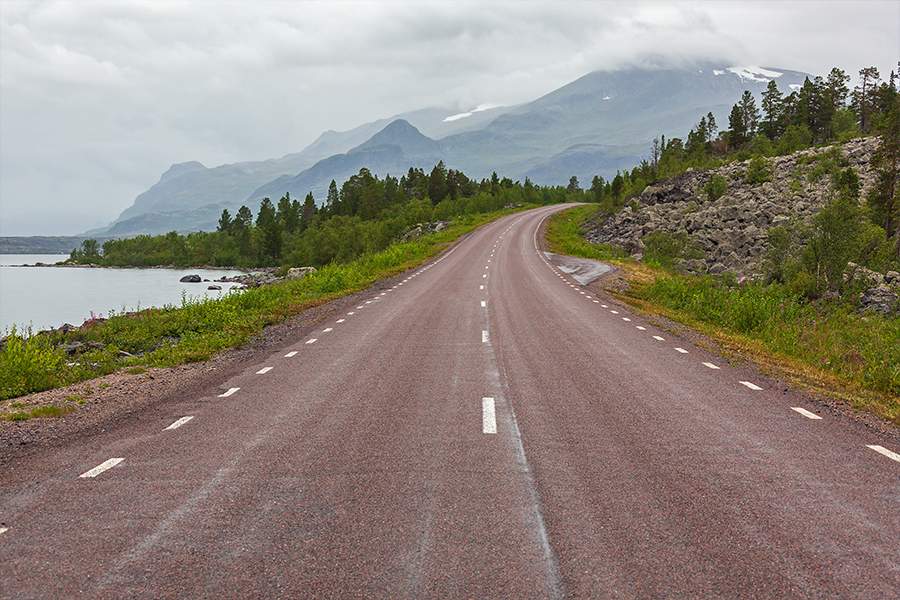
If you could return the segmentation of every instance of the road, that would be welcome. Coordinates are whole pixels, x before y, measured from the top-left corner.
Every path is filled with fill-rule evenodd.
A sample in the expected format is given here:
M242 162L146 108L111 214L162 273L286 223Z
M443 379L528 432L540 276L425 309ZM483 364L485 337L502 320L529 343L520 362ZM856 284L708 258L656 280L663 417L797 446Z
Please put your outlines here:
M896 441L824 409L749 368L728 363L588 291L537 248L537 231L556 206L508 216L480 229L433 261L368 298L286 349L207 390L189 394L125 426L15 462L0 479L0 598L892 598L900 596L900 448Z

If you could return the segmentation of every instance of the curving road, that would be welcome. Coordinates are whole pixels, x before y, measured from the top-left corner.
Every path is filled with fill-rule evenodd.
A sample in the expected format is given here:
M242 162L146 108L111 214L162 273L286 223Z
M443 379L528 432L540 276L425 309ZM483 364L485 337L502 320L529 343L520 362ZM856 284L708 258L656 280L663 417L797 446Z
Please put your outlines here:
M435 260L341 315L286 350L200 394L191 394L117 430L18 461L0 480L0 598L892 598L900 596L900 446L894 441L822 409L776 383L679 339L587 290L537 248L537 231L556 206L508 216L480 229Z

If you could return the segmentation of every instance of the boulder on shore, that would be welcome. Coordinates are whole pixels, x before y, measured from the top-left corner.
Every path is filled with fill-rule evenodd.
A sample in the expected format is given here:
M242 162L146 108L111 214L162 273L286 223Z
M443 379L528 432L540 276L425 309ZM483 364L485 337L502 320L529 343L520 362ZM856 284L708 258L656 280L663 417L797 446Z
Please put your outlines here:
M192 275L187 275L181 278L179 282L186 283L199 283L202 281L200 276L195 274L190 274Z
M309 266L311 267L306 267L292 268L288 270L287 277L288 280L296 279L301 278L313 273L317 272L317 268Z

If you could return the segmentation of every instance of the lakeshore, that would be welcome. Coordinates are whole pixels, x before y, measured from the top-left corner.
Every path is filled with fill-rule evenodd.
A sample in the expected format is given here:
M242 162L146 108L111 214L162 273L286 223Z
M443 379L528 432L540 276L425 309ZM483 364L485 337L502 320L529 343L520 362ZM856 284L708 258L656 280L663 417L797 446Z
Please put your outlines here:
M58 327L65 323L79 325L92 317L108 316L111 310L118 313L152 307L181 305L182 297L195 297L226 294L230 290L240 286L239 282L231 281L216 283L222 290L208 290L208 284L217 279L233 278L244 272L211 268L190 269L161 267L139 268L130 267L62 266L53 264L54 259L61 261L68 257L61 255L0 255L0 332L7 332L13 327L20 331L30 327L32 331ZM179 279L188 274L200 275L201 283L182 283Z

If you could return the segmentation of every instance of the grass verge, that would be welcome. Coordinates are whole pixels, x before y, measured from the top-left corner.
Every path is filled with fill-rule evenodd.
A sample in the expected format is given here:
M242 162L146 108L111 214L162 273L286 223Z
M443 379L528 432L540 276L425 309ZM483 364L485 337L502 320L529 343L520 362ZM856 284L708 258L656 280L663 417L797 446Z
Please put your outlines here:
M695 329L717 342L724 349L752 359L767 373L831 398L843 401L900 426L900 317L885 318L872 313L858 314L838 302L809 302L781 286L756 283L737 284L727 277L679 275L633 262L617 255L614 250L587 243L579 226L597 210L589 205L562 212L548 222L546 239L550 251L606 261L619 266L630 285L619 297L644 313L657 314Z

